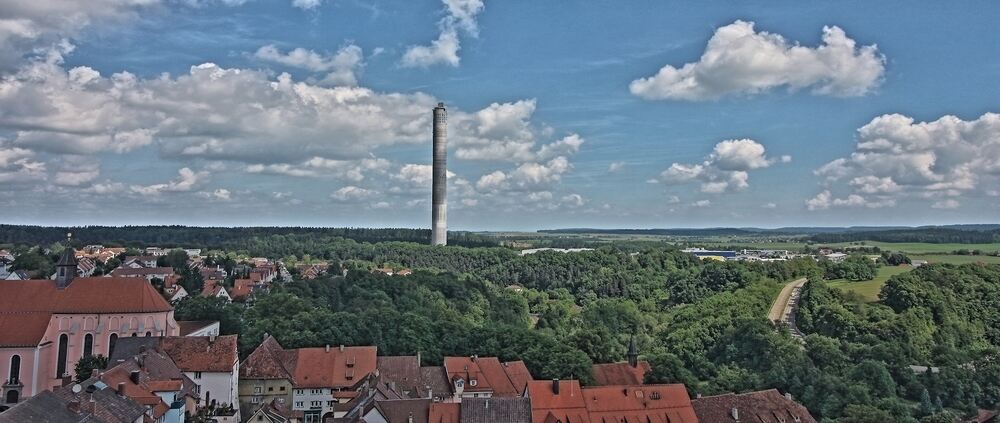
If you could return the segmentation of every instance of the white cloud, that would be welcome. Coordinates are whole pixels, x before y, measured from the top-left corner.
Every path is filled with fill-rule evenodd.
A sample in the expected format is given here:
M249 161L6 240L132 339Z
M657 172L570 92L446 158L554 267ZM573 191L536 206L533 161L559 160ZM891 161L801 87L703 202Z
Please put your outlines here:
M775 203L771 202L770 202L762 205L761 206L762 208L769 209L773 209L777 208L777 206Z
M960 203L956 200L952 199L945 199L947 200L938 201L932 204L931 207L937 209L955 209L960 207Z
M88 185L97 179L100 175L100 163L87 157L79 156L64 156L58 166L58 168L51 181L56 185L78 187Z
M697 182L701 184L700 191L707 193L718 194L723 192L744 190L749 187L749 171L768 167L777 161L767 157L764 146L750 139L728 140L717 143L712 152L701 164L692 164L674 163L660 174L658 181L671 185L677 185Z
M706 100L739 93L754 94L780 87L796 90L811 87L814 94L841 96L858 96L867 94L881 82L884 73L885 59L874 45L860 47L837 26L823 27L823 43L814 48L791 43L780 35L755 30L754 22L737 21L717 29L698 62L688 63L678 68L667 64L653 76L632 81L630 88L632 94L651 100L669 99L674 100Z
M915 122L912 118L897 114L878 116L859 129L856 150L848 157L833 160L814 171L829 188L846 188L848 196L844 201L850 201L850 195L867 196L878 196L878 201L866 197L865 205L877 204L886 205L907 197L929 199L973 193L983 193L1000 183L1000 114L987 113L968 122L954 116L945 116L931 122ZM946 201L938 201L938 207L953 204Z
M292 3L293 6L301 9L306 10L314 9L320 6L323 0L293 0Z
M584 205L585 201L583 197L579 194L573 193L562 197L562 202L567 205L571 207L579 207Z
M378 194L378 192L371 190L354 186L346 186L339 189L332 194L330 197L338 201L353 201L365 199L372 197Z
M197 193L200 197L216 201L224 201L226 202L231 201L231 193L228 189L220 188L210 192L205 191Z
M185 192L190 191L201 182L202 182L208 177L208 173L203 171L196 172L186 167L179 169L177 178L171 181L164 183L142 186L144 185L132 185L130 188L132 192L147 196L153 196L168 192Z
M327 72L320 82L326 85L334 85L355 86L358 82L357 74L363 66L363 53L361 48L352 44L343 47L336 53L332 55L325 55L302 48L296 48L285 53L281 52L274 44L261 46L254 54L255 58L291 67L304 69L314 72Z
M706 199L707 200L700 200L696 201L691 204L694 207L701 208L710 207L711 205L711 201Z
M824 190L818 194L813 198L806 201L807 210L821 210L828 209L832 207L861 207L874 208L893 207L897 204L895 199L882 197L866 197L856 194L851 194L843 198L835 198L829 190Z
M44 162L36 160L34 152L26 149L4 147L3 143L0 143L0 182L7 183L34 181L46 179L46 166Z
M427 67L439 64L446 64L454 67L459 65L460 61L458 54L460 47L459 30L474 37L478 35L478 26L475 18L485 7L483 0L442 0L446 7L447 15L439 22L440 34L429 46L418 45L409 47L402 57L401 64L405 67Z
M608 171L610 173L616 173L622 170L625 166L625 162L621 161L616 161L609 164Z

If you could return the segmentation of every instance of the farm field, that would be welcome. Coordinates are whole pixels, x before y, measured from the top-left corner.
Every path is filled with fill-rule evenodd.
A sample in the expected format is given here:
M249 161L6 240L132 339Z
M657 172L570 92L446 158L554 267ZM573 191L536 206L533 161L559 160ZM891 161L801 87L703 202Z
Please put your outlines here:
M871 246L890 251L899 251L912 254L926 254L937 253L946 254L956 250L981 250L987 252L1000 251L1000 243L982 244L972 244L950 243L941 244L927 243L893 243L869 241L864 242L842 243L816 243L811 245L818 247L822 246L836 248L843 248L853 246ZM793 251L801 250L806 244L801 242L734 242L708 242L704 243L705 248L737 245L752 249L785 249Z
M910 255L910 259L921 260L926 260L930 263L941 263L956 264L977 263L1000 264L1000 257L994 256L982 256L960 255L930 254L926 255Z
M866 302L874 302L878 301L878 295L882 287L889 278L895 275L907 272L913 268L909 266L894 266L896 267L886 266L880 267L876 276L873 280L857 282L850 281L843 279L839 279L828 281L829 286L847 292L854 292L862 296Z

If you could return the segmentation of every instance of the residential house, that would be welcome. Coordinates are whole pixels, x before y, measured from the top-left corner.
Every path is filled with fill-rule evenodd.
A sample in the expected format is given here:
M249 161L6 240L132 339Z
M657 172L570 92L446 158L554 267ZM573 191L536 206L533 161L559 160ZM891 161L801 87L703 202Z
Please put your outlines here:
M584 395L578 380L556 380L549 381L530 381L524 395L530 398L531 414L531 422L536 423L564 422L583 423L591 423Z
M221 283L221 281L216 281L212 280L210 281L204 281L203 289L200 295L203 297L213 298L211 297L224 298L228 302L233 301L228 292L225 288Z
M436 402L431 404L429 411L428 423L460 423L461 410L460 412L461 405L458 403L442 403Z
M497 397L495 398L469 398L463 401L460 408L460 423L532 423L532 412L529 398L523 397L503 398ZM617 422L626 420L615 420Z
M502 363L495 357L484 357L472 356L470 357L444 357L444 367L451 386L453 401L460 402L468 398L511 397L521 396L532 377L522 361Z
M136 268L153 268L157 267L157 256L126 256L122 262L121 267Z
M652 422L695 423L699 421L693 408L685 386L681 384L662 385L622 386L587 387L582 390L590 422Z
M118 267L112 271L110 275L112 277L127 278L144 278L150 282L154 279L159 279L164 281L170 276L175 274L173 267L158 267L148 268L142 267L138 268Z
M790 395L782 395L775 389L769 390L736 394L731 393L697 398L691 401L699 420L703 422L716 422L720 423L735 422L758 421L762 422L817 423L805 407L791 399Z
M199 337L185 336L164 337L159 340L159 348L172 359L179 369L197 385L200 398L199 407L231 410L231 414L222 415L217 412L217 421L223 420L223 417L228 417L228 421L239 422L240 411L238 397L239 363L237 335L216 336L212 335Z
M91 384L101 384L116 388L118 394L128 397L146 407L148 416L154 421L165 423L184 423L186 416L196 414L198 401L197 384L184 374L168 355L157 348L157 338L126 338L121 341L121 348L117 348L109 360L109 368L104 371L95 371L93 376L81 383L85 386Z
M242 363L239 387L239 395L243 408L256 409L259 405L272 400L290 401L292 411L302 412L304 423L317 423L328 417L343 417L352 407L351 401L359 396L359 392L372 373L376 371L376 359L377 351L375 346L306 348L284 350L273 337L266 336L264 342Z
M430 407L434 402L430 399L402 399L398 400L390 400L374 401L373 405L364 415L363 421L366 423L427 423L429 415Z
M2 388L2 403L10 405L49 389L60 386L73 375L76 363L82 356L102 354L109 357L119 337L142 336L173 336L180 332L170 304L146 281L137 278L95 277L84 278L76 277L76 261L71 249L67 249L58 262L56 280L31 280L0 283L0 375L5 376Z
M246 422L283 423L292 423L301 421L302 417L302 413L293 411L287 404L274 399L269 402L260 405L249 413Z
M60 388L55 392L45 391L27 400L0 414L0 423L44 422L49 423L143 423L147 408L127 397L118 395L114 389L108 386L90 385L86 389L82 388Z
M220 325L219 321L177 321L180 328L180 336L189 336L194 337L219 335Z

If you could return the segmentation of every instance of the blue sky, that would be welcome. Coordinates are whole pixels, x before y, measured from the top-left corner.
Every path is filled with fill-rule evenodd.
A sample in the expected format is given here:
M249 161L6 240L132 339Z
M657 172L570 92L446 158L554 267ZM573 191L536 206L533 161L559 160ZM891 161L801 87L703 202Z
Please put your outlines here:
M641 2L434 1L236 0L105 0L69 4L52 0L0 2L0 144L0 190L4 222L48 224L120 224L165 223L208 225L429 226L430 112L438 100L450 107L449 220L453 229L488 230L569 227L637 227L895 225L995 222L1000 215L1000 45L991 29L1000 12L996 2L967 2L959 8L932 2Z

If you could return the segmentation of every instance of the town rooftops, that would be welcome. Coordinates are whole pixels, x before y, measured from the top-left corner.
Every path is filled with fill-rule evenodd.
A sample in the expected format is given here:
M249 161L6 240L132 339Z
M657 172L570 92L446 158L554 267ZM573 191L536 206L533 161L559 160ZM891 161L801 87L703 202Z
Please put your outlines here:
M459 378L465 381L464 390L468 392L492 392L494 396L517 396L521 395L530 376L522 361L502 363L495 357L473 357L444 357L444 365L449 381L453 382Z
M101 389L92 388L93 392L83 392L75 393L68 387L59 388L55 392L44 391L33 397L0 414L0 422L7 423L36 422L59 423L119 423L132 422L142 417L145 411L144 407L128 398L119 396L111 389L105 386Z
M592 365L592 376L596 385L604 386L609 385L643 385L645 374L650 371L650 364L646 361L638 361L636 367L632 367L628 362L597 364Z
M431 403L429 411L428 423L459 423L461 413L460 409L461 405L460 403Z
M589 423L590 421L582 388L577 380L530 381L527 385L527 395L531 400L532 422L537 423L561 422L570 423Z
M432 400L428 399L403 399L399 400L387 400L375 402L375 407L388 423L427 423Z
M780 394L776 389L761 391L740 394L727 394L703 397L691 401L698 417L703 422L715 422L719 423L751 421L765 423L793 422L810 423L816 422L805 407L789 398Z
M137 268L123 267L119 267L112 271L111 276L116 277L141 277L161 275L167 275L174 274L174 269L171 267L154 267L150 268L142 267Z
M513 398L466 398L461 402L460 421L464 423L531 423L531 412L530 399L525 397L515 397Z
M394 384L400 390L406 392L415 397L417 393L421 393L425 391L422 381L420 369L420 361L419 356L382 356L377 358L377 367L381 381Z
M220 323L217 321L178 321L180 336L186 336L192 333L204 330L212 326L216 326Z
M189 372L231 372L238 359L237 340L237 335L225 335L221 336L183 337L165 337L160 340L160 348L171 358L182 371Z
M377 348L373 346L327 347L295 349L294 386L304 388L339 387L352 387L369 374L376 370L376 362Z
M583 390L590 421L599 423L628 421L662 423L695 423L699 421L696 415L685 387L681 384L670 384L668 385L619 386L590 387Z
M288 359L291 354L286 354L286 352L273 336L267 335L260 345L240 364L240 379L282 379L293 380L293 367L289 367Z

